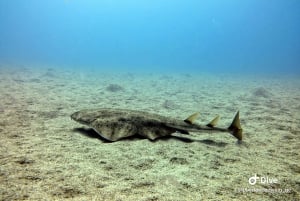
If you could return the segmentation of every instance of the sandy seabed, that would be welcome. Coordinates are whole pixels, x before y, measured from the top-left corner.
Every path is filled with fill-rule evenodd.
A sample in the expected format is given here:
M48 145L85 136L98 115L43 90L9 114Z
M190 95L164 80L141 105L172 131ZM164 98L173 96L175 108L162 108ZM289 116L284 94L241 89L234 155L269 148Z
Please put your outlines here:
M268 76L196 74L164 74L152 73L144 74L121 72L99 72L91 70L69 70L56 68L0 65L0 72L0 200L91 200L124 201L128 200L155 201L232 200L300 200L300 79L299 75L291 76ZM86 127L71 120L70 115L77 110L102 107L133 109L155 113L174 118L183 119L195 112L200 111L202 116L196 122L202 124L208 123L217 114L221 115L220 128L229 126L236 111L240 110L241 123L244 130L244 139L242 144L237 144L235 137L225 133L192 133L188 136L190 140L182 140L174 137L153 141L147 139L133 138L110 143L104 141ZM257 175L256 184L250 185L249 179Z

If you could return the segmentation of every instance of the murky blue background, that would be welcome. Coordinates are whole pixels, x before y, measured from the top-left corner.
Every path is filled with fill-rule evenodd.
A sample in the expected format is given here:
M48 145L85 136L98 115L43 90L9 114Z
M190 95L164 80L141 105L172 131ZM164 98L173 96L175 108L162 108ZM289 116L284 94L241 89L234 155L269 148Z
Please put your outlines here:
M73 68L80 67L91 67L101 69L138 71L211 72L263 72L300 74L300 0L294 0L184 0L153 0L149 1L131 0L0 0L0 61L5 62L10 62L30 64L35 63L64 66Z

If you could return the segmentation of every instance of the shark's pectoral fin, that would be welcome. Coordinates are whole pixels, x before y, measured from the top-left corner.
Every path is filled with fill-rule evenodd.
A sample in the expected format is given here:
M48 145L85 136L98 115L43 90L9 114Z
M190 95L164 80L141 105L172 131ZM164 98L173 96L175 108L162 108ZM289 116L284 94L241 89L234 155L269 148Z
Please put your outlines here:
M189 124L193 124L193 122L197 119L200 114L198 111L197 113L195 113L191 115L183 121L187 123Z
M215 117L211 122L206 125L206 126L211 127L211 128L216 126L220 118L220 116L219 115Z
M168 125L164 123L158 122L148 122L149 123L145 124L144 125L139 127L137 133L138 135L142 136L151 140L155 140L162 137L169 136L177 131L177 129L172 126Z
M231 124L228 128L228 129L234 137L235 137L239 140L242 140L242 134L243 130L240 124L239 113L239 111L238 111L235 116Z
M130 124L125 123L120 121L114 122L116 121L111 121L111 122L100 119L96 119L91 123L91 127L103 138L109 141L117 141L123 138L126 138L132 136L136 133L136 131L135 127Z

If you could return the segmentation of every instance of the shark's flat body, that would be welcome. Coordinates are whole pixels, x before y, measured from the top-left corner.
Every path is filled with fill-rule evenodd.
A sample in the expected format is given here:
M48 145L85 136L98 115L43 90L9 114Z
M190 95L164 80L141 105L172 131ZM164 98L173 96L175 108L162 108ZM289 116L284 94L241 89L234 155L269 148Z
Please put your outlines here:
M198 113L193 114L185 120L180 120L169 118L159 115L141 111L122 109L111 109L105 108L103 109L95 109L83 110L76 112L71 115L71 118L76 121L92 128L100 135L104 138L110 141L115 141L135 135L139 135L151 140L170 135L173 133L178 132L184 134L189 134L189 132L207 132L211 131L220 132L229 132L239 140L242 140L242 130L239 119L239 111L236 115L231 125L227 128L220 128L214 127L218 119L218 117L205 126L201 126L197 124L192 124L198 115Z

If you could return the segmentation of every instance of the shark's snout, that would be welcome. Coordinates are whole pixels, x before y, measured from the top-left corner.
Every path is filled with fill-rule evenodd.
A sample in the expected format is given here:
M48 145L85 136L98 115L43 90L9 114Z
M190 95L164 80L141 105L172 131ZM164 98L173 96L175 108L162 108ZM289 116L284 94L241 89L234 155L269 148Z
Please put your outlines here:
M76 112L72 114L71 117L72 120L78 121L78 118L79 114L80 113Z
M76 112L71 115L71 119L77 122L82 124L89 125L94 119L89 116L82 115L82 112L78 111L79 112Z

